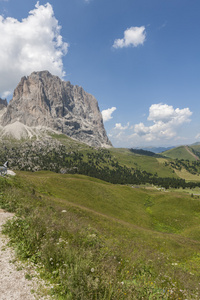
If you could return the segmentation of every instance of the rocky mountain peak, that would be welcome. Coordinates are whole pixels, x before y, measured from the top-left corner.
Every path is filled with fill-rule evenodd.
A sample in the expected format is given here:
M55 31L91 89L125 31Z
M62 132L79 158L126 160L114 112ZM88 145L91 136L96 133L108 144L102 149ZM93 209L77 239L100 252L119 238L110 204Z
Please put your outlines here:
M8 104L6 99L1 99L0 97L0 110L5 109L3 108L7 107Z
M53 75L47 71L43 71L39 72L33 72L29 77L23 77L13 93L13 98L9 103L6 111L3 115L1 121L3 127L18 122L30 127L35 127L40 126L47 127L65 134L80 141L84 142L92 146L103 147L107 147L112 146L106 134L104 127L102 118L97 101L92 95L85 92L82 87L72 85L69 81L65 82L58 77Z

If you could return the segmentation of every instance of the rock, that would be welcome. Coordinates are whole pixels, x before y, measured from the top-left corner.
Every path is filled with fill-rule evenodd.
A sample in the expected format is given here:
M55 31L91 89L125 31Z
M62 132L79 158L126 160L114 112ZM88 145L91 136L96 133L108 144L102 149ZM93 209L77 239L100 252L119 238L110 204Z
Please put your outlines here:
M7 170L7 175L16 176L16 173L15 172L11 170Z
M9 103L5 112L1 118L1 125L4 127L16 123L20 128L20 132L31 131L30 128L34 128L43 127L58 131L89 145L97 147L110 147L112 146L106 134L103 123L102 116L99 109L97 101L93 96L85 92L82 87L72 85L69 81L67 82L63 81L58 77L51 74L47 71L40 72L33 72L29 77L23 77L14 92L13 98ZM8 131L14 128L11 125ZM19 125L20 123L26 126Z
M7 107L8 103L7 105L7 101L5 98L4 100L0 98L0 110L5 109L3 108Z

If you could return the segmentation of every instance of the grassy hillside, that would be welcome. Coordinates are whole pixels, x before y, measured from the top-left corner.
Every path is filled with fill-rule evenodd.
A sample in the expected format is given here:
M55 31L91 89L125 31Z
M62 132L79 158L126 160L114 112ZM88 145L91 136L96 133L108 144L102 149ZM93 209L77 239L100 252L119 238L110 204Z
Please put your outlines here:
M195 161L198 159L196 157L195 159L195 154L193 152L193 147L185 146L180 146L166 151L161 154L163 155L170 158L177 159L182 159L186 160ZM198 146L193 146L196 147L200 147Z
M10 221L5 228L17 250L19 256L25 259L28 258L37 265L42 276L48 279L52 286L51 293L58 299L182 299L199 299L200 295L197 288L200 280L200 202L198 196L192 196L186 193L133 188L127 186L115 185L96 179L81 175L59 174L44 171L35 173L25 172L17 172L16 178L0 178L0 186L1 192L0 201L1 207L16 212L17 216L14 221Z
M196 160L198 153L198 148L195 150L190 147L181 147L168 151L175 151L176 156L181 157L180 153L184 154L186 158L190 155L194 160L183 161L166 157L166 159L157 155L153 156L144 155L145 151L134 153L130 150L121 148L101 149L97 149L86 145L70 138L62 134L52 134L41 139L23 140L19 141L3 140L0 143L0 165L7 161L10 168L16 170L31 171L48 170L60 173L82 174L101 179L109 182L121 184L145 184L145 183L162 186L166 188L171 187L186 187L184 180L199 182L200 162Z
M57 140L67 148L65 149L78 150L88 150L92 148L86 144L69 137L64 134L55 134L57 133L49 135L54 139Z
M129 149L123 148L114 148L110 149L110 151L119 162L121 165L125 165L128 167L137 168L141 170L144 170L151 173L156 173L161 177L173 177L177 178L176 174L174 174L173 169L169 166L165 166L164 163L168 160L166 159L165 159L136 154L132 153Z

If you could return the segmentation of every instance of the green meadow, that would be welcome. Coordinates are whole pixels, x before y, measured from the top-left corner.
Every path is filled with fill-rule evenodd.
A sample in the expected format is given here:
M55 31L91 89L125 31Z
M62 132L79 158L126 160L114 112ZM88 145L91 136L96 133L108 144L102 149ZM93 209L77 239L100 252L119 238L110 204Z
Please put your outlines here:
M29 260L37 266L40 276L46 280L52 288L42 292L51 294L55 299L183 299L200 299L200 200L197 187L194 194L186 190L158 190L152 187L145 186L138 188L130 186L113 184L89 177L81 175L58 174L46 171L32 173L19 171L16 177L0 178L0 206L6 210L15 212L15 218L7 222L4 231L9 236L19 258L23 260Z
M128 167L137 168L141 170L144 170L151 173L157 173L159 177L173 177L178 178L178 177L175 173L174 175L173 169L169 166L164 166L164 163L168 160L164 158L149 157L151 156L133 154L129 149L121 148L111 148L110 151L113 156L118 160L121 165L125 165Z

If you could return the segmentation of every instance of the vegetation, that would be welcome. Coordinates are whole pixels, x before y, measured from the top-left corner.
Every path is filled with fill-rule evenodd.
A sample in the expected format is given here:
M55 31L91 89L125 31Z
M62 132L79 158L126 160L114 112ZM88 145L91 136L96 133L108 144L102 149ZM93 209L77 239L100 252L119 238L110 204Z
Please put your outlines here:
M128 149L122 148L111 148L113 149L109 149L110 153L116 158L120 165L124 165L128 167L129 168L136 168L142 171L144 170L145 171L149 173L157 173L158 177L169 177L178 178L178 177L174 172L170 165L165 165L165 162L168 162L169 158L163 158L147 156L143 155L135 154Z
M200 145L193 145L189 146L182 146L171 149L166 151L161 154L171 158L176 159L180 159L192 161L196 161L200 159Z
M162 157L162 155L156 154L153 152L147 150L139 149L135 149L131 148L130 151L136 154L149 156L154 157Z
M15 247L20 258L31 260L38 268L42 277L47 279L52 286L51 293L58 299L199 299L200 259L200 230L199 226L200 216L200 204L197 197L171 192L166 193L153 190L141 189L136 189L126 186L115 185L96 179L80 175L65 175L48 172L18 172L16 178L0 178L0 187L1 191L0 202L1 208L16 212L16 217L7 223L4 230L11 237L11 242Z
M198 175L200 171L200 161L170 160L157 155L152 156L152 152L140 150L116 149L96 149L77 142L64 135L52 135L41 140L20 141L20 142L3 141L0 148L1 162L9 161L9 166L14 169L30 171L48 170L64 174L82 174L97 178L115 184L129 184L134 185L151 184L167 188L192 188L196 186L200 186L200 181L198 177L193 177L190 175Z
M200 259L200 230L199 226L200 214L199 187L200 162L196 160L172 159L140 150L118 149L96 149L77 142L63 135L53 135L42 140L2 141L0 149L1 164L8 160L10 167L18 171L16 178L0 178L0 207L16 213L16 217L7 223L4 230L9 236L21 259L28 259L36 265L40 273L52 285L51 294L60 299L141 299L199 299ZM187 154L198 156L199 147L192 150L184 148Z

